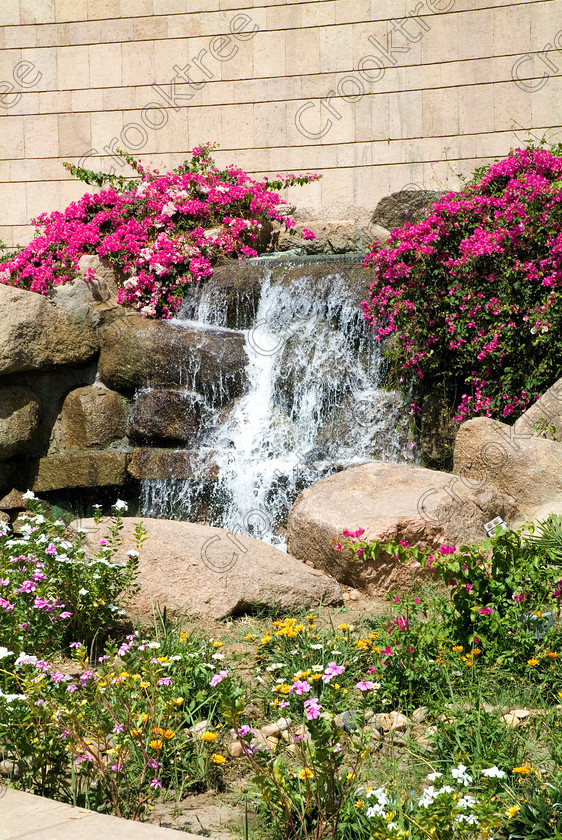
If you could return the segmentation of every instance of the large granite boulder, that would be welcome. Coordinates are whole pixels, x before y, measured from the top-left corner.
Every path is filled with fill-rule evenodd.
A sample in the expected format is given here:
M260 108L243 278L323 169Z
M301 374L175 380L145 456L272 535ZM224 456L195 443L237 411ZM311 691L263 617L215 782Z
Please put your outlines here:
M454 471L475 487L492 489L500 495L509 494L516 502L524 517L536 519L551 512L562 513L562 445L556 441L533 437L521 433L521 429L487 418L478 417L462 424L457 435L454 456Z
M119 271L105 259L101 259L96 255L83 255L79 261L80 276L70 283L57 286L49 292L48 297L54 305L91 327L97 327L101 321L103 312L117 306L116 298L120 283Z
M33 370L42 370L61 365L75 366L85 363L95 354L99 347L95 331L69 314L57 309L42 295L18 289L0 284L0 307L2 314L0 321L0 375Z
M6 460L16 455L26 452L38 428L40 412L40 404L36 395L29 389L17 386L2 386L0 390L0 460Z
M193 440L199 429L202 407L201 397L196 394L179 391L156 389L149 389L138 392L127 429L127 435L134 440L146 441L154 440L175 443L186 443Z
M217 328L183 325L177 322L149 320L135 313L130 313L101 328L101 353L99 363L99 378L109 387L129 393L141 388L185 387L203 394L217 404L221 404L240 394L242 390L247 361L244 336L237 332Z
M276 548L254 539L218 528L185 522L160 519L140 519L126 517L123 530L124 544L115 559L124 559L127 549L132 547L135 526L142 521L149 537L142 549L139 561L139 591L126 607L128 614L144 623L152 623L155 610L166 608L168 616L200 615L217 619L264 607L287 611L324 605L339 605L342 600L341 589L335 581ZM96 529L92 519L72 523L90 530L89 544L93 545L105 532L102 524Z
M462 544L486 539L484 524L499 515L511 525L521 521L521 513L511 498L485 486L475 488L454 475L406 465L371 462L342 471L315 483L300 494L289 514L287 533L288 551L297 558L311 562L314 567L329 574L341 582L365 591L370 595L380 595L409 583L423 572L418 563L400 564L382 550L376 561L352 560L348 552L334 550L330 541L340 539L343 530L365 529L364 538L385 542L402 540L420 548L436 548L443 544Z
M54 427L49 452L52 453L71 450L82 450L106 446L117 440L124 438L126 431L129 410L127 402L120 394L107 388L100 383L94 385L75 389L68 394L63 403L60 415Z
M445 193L439 191L416 189L403 190L390 194L379 201L371 219L371 223L392 230L403 226L406 222L415 223L419 221L427 214L428 208Z

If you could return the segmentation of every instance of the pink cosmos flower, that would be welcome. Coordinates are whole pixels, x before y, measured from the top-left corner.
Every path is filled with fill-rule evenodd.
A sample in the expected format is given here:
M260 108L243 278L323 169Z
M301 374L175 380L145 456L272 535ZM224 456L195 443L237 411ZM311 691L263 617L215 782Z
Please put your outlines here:
M334 660L328 664L322 677L322 681L326 684L330 683L330 682L333 677L341 675L345 671L345 667L338 665Z
M311 698L304 701L304 706L307 719L310 720L318 719L320 715L322 708L317 698Z
M220 683L226 678L230 675L228 670L222 670L215 674L212 678L209 683L210 687L214 687Z
M309 692L311 688L308 682L301 680L296 680L291 686L289 690L289 694L296 694L300 696Z
M361 691L364 692L380 688L380 683L376 683L371 681L360 681L356 684L356 688Z

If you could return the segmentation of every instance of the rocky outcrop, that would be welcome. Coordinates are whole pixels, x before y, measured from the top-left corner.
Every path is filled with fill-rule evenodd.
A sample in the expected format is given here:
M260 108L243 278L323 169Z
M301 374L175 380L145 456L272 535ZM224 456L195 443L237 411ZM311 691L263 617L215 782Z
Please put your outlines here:
M454 471L467 483L476 488L488 488L499 495L508 494L513 497L525 518L535 518L549 512L562 513L562 446L556 441L529 437L514 426L510 426L488 418L475 418L462 424L457 435L454 457Z
M56 307L66 312L74 318L84 322L89 326L95 328L100 324L104 312L117 306L116 300L119 287L117 276L117 269L104 259L100 259L97 255L84 255L79 261L80 277L70 283L57 286L49 292L48 297Z
M146 441L154 440L166 443L187 443L193 440L199 429L202 410L202 398L196 394L169 390L150 389L141 392L137 395L127 429L127 435L134 440Z
M371 595L379 595L406 584L422 572L418 564L399 565L382 550L376 561L352 560L348 553L335 551L330 542L340 539L343 530L365 529L364 538L382 542L405 540L410 545L422 548L436 548L443 543L456 544L486 539L484 524L499 515L511 525L521 520L521 513L512 498L486 486L473 488L458 476L411 466L374 462L351 468L321 480L302 492L290 512L287 529L288 552L299 559L306 560L343 583L365 591Z
M11 386L2 386L0 390L0 462L27 451L37 430L40 412L40 403L35 393L25 387Z
M204 456L196 451L160 448L138 447L131 452L128 464L128 473L137 480L165 480L171 477L175 480L186 480L200 478L203 474L207 480L216 480L218 473L218 469L209 456Z
M126 607L128 615L152 626L154 613L166 609L168 616L202 615L216 619L266 607L289 611L326 605L339 605L343 599L340 588L335 581L271 546L248 537L209 526L168 520L125 518L122 533L125 547L120 549L115 559L124 559L126 550L133 545L133 535L136 524L142 520L149 537L142 549L139 562L139 590ZM96 529L92 520L81 520L78 524L90 531L91 545L103 534L103 528Z
M53 453L71 450L80 450L107 446L116 440L124 438L126 431L129 411L127 402L121 395L108 389L99 382L94 385L73 390L65 398L60 415L55 425L49 451Z
M101 328L101 351L99 363L99 376L108 387L129 393L139 388L187 387L208 396L218 403L225 402L241 393L247 361L243 336L235 332L218 328L188 327L164 321L148 320L135 313L131 313Z
M402 190L385 197L379 201L370 222L392 231L408 222L413 223L419 222L427 213L429 207L445 193L440 191L417 189Z
M364 254L373 239L384 240L389 233L380 226L376 227L361 224L357 219L338 219L325 221L314 220L297 223L295 227L289 230L281 229L276 231L272 236L271 250L279 252L295 251L310 255L358 253ZM312 239L302 238L303 228L310 231L315 235Z
M41 295L0 284L0 307L2 314L0 321L0 375L30 371L42 370L61 365L75 366L87 362L98 350L99 344L94 330L67 313L57 309Z

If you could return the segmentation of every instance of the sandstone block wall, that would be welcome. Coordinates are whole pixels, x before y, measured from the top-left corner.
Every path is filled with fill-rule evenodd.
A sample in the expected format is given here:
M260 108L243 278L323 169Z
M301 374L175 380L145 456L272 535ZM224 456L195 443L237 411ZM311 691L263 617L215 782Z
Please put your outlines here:
M321 182L289 194L290 199L313 214L343 219L372 209L383 195L410 185L444 189L458 185L457 173L470 173L477 163L502 155L532 134L555 137L560 118L562 51L561 0L185 0L2 0L0 7L0 238L10 245L28 241L33 231L28 219L48 210L61 209L86 190L61 167L63 159L95 169L122 171L113 154L118 145L158 168L179 164L192 146L211 139L220 141L219 163L235 163L258 175L309 169L324 174Z

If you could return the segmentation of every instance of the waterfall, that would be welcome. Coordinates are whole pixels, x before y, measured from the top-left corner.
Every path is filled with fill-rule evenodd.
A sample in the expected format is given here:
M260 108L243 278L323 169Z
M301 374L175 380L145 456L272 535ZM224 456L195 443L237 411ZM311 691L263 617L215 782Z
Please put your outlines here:
M233 320L243 324L248 359L246 392L227 408L207 405L206 435L198 448L200 467L192 481L143 481L141 495L142 514L205 520L236 533L245 533L283 548L283 530L287 514L298 492L315 481L345 467L371 460L402 461L414 459L406 404L400 393L382 389L385 367L380 347L369 332L360 309L361 298L367 295L368 280L357 259L315 260L255 260L252 270L257 292L253 307L246 287L237 290L234 302L227 301L224 287L209 284L193 290L176 322L188 328L201 325L231 327ZM214 466L214 479L209 481L209 464Z

